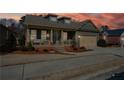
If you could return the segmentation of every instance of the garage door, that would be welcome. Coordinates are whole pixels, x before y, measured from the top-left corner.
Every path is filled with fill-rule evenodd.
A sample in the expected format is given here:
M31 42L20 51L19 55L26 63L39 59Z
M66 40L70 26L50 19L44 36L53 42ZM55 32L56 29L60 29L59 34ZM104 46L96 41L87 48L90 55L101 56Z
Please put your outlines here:
M96 38L96 36L81 36L80 41L80 46L85 46L86 48L90 48L91 49L96 47L96 41L97 43Z

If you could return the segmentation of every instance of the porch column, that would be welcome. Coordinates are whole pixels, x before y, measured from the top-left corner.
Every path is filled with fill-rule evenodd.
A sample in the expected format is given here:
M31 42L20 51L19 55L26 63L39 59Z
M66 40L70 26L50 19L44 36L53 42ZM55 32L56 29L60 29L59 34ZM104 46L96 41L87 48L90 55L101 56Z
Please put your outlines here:
M53 30L51 28L50 35L50 42L53 43Z
M61 31L61 44L64 44L64 41L63 38L64 40L63 36L64 38L64 33L62 29Z
M31 37L31 33L30 29L27 29L26 34L26 46L28 42L29 43L31 38L29 37Z

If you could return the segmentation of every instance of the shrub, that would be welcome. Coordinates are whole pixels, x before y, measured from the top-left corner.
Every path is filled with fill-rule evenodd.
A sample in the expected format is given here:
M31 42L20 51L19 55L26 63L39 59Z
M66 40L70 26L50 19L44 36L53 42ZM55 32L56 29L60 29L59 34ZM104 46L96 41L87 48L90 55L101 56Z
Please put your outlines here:
M76 51L79 49L75 47L74 46L73 50Z
M2 45L1 47L0 45L0 52L8 52L8 47L6 45Z
M23 51L28 51L28 48L26 47L20 47L20 50Z
M32 51L36 49L34 48L33 45L31 41L29 42L27 47L29 51Z
M74 46L76 46L76 41L74 40L72 40L72 46L76 47Z
M24 47L25 45L25 36L24 35L20 35L18 41L20 47Z
M16 39L12 33L8 38L8 39L4 41L6 43L1 46L0 47L0 52L11 52L15 50L16 50Z
M64 41L64 44L68 46L75 46L76 44L77 43L73 40L69 39L69 40Z
M64 42L65 45L68 45L68 43L66 39Z
M108 46L107 45L105 40L101 39L97 41L97 46L104 47Z
M49 52L48 49L43 49L44 52Z
M82 47L79 48L82 50L86 50L86 48L82 46Z

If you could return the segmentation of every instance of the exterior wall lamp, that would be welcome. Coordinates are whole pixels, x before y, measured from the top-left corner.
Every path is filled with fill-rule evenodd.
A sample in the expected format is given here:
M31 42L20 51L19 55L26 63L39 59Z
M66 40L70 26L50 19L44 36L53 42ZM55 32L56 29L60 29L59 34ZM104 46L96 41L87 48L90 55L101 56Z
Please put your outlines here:
M81 36L79 34L78 36L78 48L80 48L80 40Z

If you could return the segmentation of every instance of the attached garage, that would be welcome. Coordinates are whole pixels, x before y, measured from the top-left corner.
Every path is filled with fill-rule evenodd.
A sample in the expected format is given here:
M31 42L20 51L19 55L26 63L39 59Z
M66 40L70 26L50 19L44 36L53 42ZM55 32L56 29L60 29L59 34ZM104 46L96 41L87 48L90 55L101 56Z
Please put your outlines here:
M87 48L95 48L96 47L96 43L97 41L95 36L81 36L80 41L80 46L85 46Z
M97 38L99 31L98 29L91 20L88 20L84 22L80 28L80 30L81 31L77 32L77 40L81 42L79 42L80 44L78 45L83 46L87 48L92 49L96 47L97 47Z
M88 48L92 49L97 47L97 33L85 32L81 32L77 35L81 37L79 38L78 38L80 42L78 43L80 43L80 47L83 46L87 48Z

